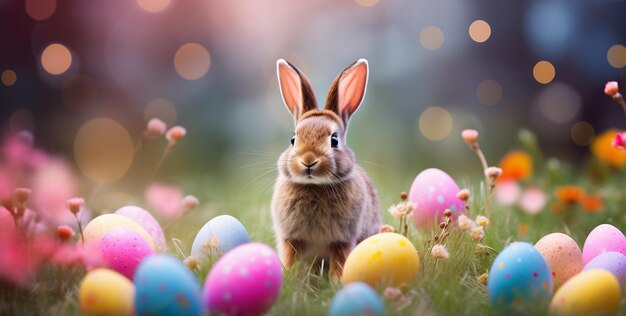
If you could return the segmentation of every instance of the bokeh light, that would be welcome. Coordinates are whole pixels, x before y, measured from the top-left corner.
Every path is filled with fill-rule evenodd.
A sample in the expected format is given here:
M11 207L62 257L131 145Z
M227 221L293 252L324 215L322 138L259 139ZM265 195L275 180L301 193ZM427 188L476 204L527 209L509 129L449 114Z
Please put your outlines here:
M72 56L68 48L63 45L58 43L53 43L55 44L51 44L45 48L41 55L41 63L44 70L53 75L58 75L62 74L67 71L70 67L72 62Z
M76 75L67 79L63 84L61 90L61 94L64 104L69 108L76 110L81 109L88 105L93 104L96 100L98 95L96 83L90 78L84 75Z
M436 106L426 108L419 117L418 126L420 131L424 137L430 140L435 141L441 140L447 137L450 133L453 127L453 119L450 113L444 108Z
M9 119L9 132L16 133L20 132L24 130L28 130L32 131L34 128L34 122L33 115L31 111L23 108L19 108L12 113Z
M56 0L25 0L25 9L28 15L33 19L39 21L43 21L47 19L53 15L56 9L57 5Z
M488 79L483 81L477 86L476 94L480 102L485 105L495 105L501 101L503 93L501 85L494 80Z
M128 193L120 192L112 191L114 192L108 192L97 195L91 202L90 200L90 205L95 209L104 210L108 210L113 211L127 205L132 205L133 203L137 203L136 199Z
M435 50L441 47L444 41L444 34L440 28L433 26L426 26L420 33L420 42L423 47L429 50Z
M472 40L479 43L483 43L489 39L491 35L491 27L486 21L482 20L476 20L470 25L469 30L469 34Z
M626 48L622 45L616 44L609 48L607 52L607 59L610 65L615 68L621 68L625 66L626 66Z
M372 7L379 3L380 0L355 0L356 3L361 6L366 7Z
M134 147L130 136L124 127L114 120L107 118L96 118L85 123L80 129L76 136L74 143L74 157L79 168L83 174L98 183L109 183L119 179L126 173L132 163L134 152Z
M15 84L17 80L17 75L14 70L7 69L5 70L4 70L0 76L0 81L6 86L11 86Z
M172 0L137 0L137 2L142 9L148 12L155 13L156 13L160 12L164 10L170 5L171 1Z
M595 131L592 125L585 121L579 121L574 124L570 130L570 134L572 141L576 144L580 146L586 146L590 145L593 141L595 137Z
M157 118L162 120L164 122L169 126L175 125L177 118L177 112L176 108L170 101L163 99L155 99L148 103L144 110L144 118L146 122L153 118Z
M536 81L543 84L547 84L551 82L554 78L556 73L555 68L551 63L545 60L537 62L533 69L533 75Z
M211 63L211 59L208 50L203 46L197 43L186 43L179 48L176 53L174 59L174 66L178 74L185 79L190 80L195 80L203 77L209 70Z
M565 123L570 121L579 114L582 104L581 98L577 91L568 85L560 82L557 82L547 87L540 93L537 100L540 111L548 120L554 123Z
M529 6L525 19L525 31L527 40L537 56L546 56L550 58L559 58L567 53L569 47L575 37L577 25L583 25L584 21L579 21L577 7L566 1L533 1Z

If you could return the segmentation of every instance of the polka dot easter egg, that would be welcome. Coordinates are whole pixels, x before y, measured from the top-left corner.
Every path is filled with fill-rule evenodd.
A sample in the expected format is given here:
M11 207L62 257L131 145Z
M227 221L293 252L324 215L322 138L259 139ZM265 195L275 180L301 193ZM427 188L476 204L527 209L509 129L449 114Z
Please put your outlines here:
M135 292L135 288L132 282L125 277L114 271L100 268L87 273L81 282L79 290L78 298L81 314L86 316L99 315L133 315L133 303Z
M626 255L626 238L620 230L609 224L602 224L593 229L586 238L583 248L583 258L585 265L587 263L600 254L609 251L615 251Z
M136 289L135 302L135 311L137 316L146 315L154 316L159 315L203 315L203 306L201 300L201 286L194 274L184 266L182 262L170 255L164 254L156 254L145 259L140 265L134 277Z
M561 233L553 233L545 236L536 243L535 247L546 260L553 276L555 289L559 287L566 281L573 276L579 273L583 268L582 254L577 244L572 238L565 234Z
M118 227L110 230L101 237L98 250L102 258L107 264L109 268L118 272L132 280L135 272L141 261L145 258L153 254L154 252L147 240L143 236L137 232L128 228L122 227Z
M385 315L383 303L377 292L365 283L357 282L349 284L335 294L330 306L328 313L329 316L364 315L379 316Z
M564 284L555 294L550 305L550 312L554 315L565 315L569 316L584 315L614 315L618 313L621 301L621 292L619 284L613 275L608 271L597 269L593 269L581 273L573 277Z
M212 268L205 282L203 296L205 305L211 314L222 315L260 315L269 310L279 296L282 283L282 266L274 250L269 246L259 243L248 243L234 248L218 260Z
M154 242L146 230L134 221L124 216L117 214L104 214L95 218L88 223L83 232L85 243L90 243L95 245L99 244L101 238L109 231L114 228L127 228L136 232L142 236L149 244L152 249L155 250Z
M412 215L414 222L417 227L426 227L441 220L445 210L450 209L453 213L453 218L464 212L465 206L464 202L460 201L456 196L459 191L459 188L453 179L448 174L441 170L435 168L431 168L423 171L417 176L412 184L409 195L409 201L414 203L418 206Z
M208 255L221 255L240 245L250 242L249 236L243 225L235 218L229 215L221 215L212 219L203 226L198 233L195 238L192 245L191 256L200 261Z
M583 270L584 271L595 269L602 269L612 273L616 278L620 284L622 291L626 290L626 257L622 254L618 252L609 251L601 254L597 256L586 264Z
M152 239L155 244L156 250L161 252L166 250L166 242L164 234L162 229L157 220L146 210L140 207L136 206L125 206L119 209L114 213L116 214L124 216L136 222L146 230Z
M488 292L491 303L496 309L502 310L508 312L513 312L518 311L548 303L553 293L553 281L550 270L546 261L533 245L525 242L514 242L508 246L497 256L490 269L488 279Z

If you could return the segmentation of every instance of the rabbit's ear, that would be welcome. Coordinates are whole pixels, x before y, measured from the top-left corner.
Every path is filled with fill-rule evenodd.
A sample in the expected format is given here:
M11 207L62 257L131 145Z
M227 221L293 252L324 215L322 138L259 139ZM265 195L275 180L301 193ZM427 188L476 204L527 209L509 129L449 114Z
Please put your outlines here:
M310 110L317 109L317 104L309 80L295 67L282 58L277 61L277 72L281 94L284 103L297 122L300 116L304 113Z
M367 59L359 59L342 71L331 85L326 102L325 108L334 111L343 118L349 118L358 108L362 102L366 91L369 69Z

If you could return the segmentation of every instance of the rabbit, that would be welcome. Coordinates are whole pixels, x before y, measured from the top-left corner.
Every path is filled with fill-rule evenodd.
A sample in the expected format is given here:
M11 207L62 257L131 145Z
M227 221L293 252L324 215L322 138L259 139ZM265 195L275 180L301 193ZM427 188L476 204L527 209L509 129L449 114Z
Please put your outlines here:
M282 100L294 118L295 130L290 146L280 155L278 162L278 175L274 188L271 207L272 218L280 260L286 269L290 268L296 260L326 262L332 279L338 282L342 274L344 262L351 251L359 242L378 232L381 225L378 193L365 171L356 163L353 151L347 146L346 139L349 120L362 103L366 90L369 68L367 60L361 58L343 70L332 83L323 110L319 109L310 83L305 74L283 59L277 60L277 72Z

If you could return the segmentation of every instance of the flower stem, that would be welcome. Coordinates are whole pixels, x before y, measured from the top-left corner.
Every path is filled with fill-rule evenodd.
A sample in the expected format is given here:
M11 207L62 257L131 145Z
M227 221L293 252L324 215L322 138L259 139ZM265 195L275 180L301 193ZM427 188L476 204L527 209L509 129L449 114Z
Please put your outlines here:
M84 246L84 237L83 233L82 224L80 220L79 219L77 214L75 214L75 217L77 221L77 225L79 230L79 233L81 237L81 241Z
M151 178L155 178L154 177L157 173L161 167L164 161L167 157L172 151L175 146L175 143L169 142L162 155L156 166L155 170L154 170Z
M620 104L626 115L626 103L622 95L618 92L612 97L614 101L615 101L619 104Z

